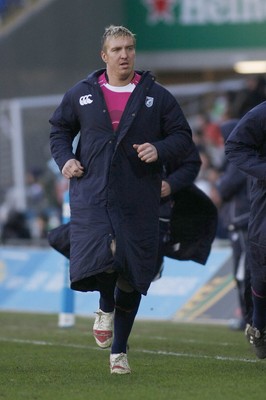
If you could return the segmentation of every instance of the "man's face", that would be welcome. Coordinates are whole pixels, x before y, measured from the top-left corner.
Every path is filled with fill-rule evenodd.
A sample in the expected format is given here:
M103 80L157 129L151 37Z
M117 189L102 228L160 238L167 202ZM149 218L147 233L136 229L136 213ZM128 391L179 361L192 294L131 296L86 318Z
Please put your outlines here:
M107 38L103 49L101 53L102 59L106 64L107 68L107 72L109 79L109 84L114 84L111 82L121 82L129 83L124 81L131 80L134 72L135 52L135 47L134 42L132 37L126 36L121 36L116 38L112 37Z

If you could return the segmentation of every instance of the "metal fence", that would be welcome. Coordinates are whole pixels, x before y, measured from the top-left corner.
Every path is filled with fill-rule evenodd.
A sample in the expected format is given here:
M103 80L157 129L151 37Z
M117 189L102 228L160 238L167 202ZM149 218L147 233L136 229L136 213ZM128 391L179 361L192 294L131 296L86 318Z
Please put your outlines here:
M49 147L49 119L54 109L62 99L62 95L14 99L0 102L0 205L4 198L9 188L14 188L16 193L16 208L23 210L27 207L25 189L25 181L26 171L36 167L46 169L48 161L51 159Z

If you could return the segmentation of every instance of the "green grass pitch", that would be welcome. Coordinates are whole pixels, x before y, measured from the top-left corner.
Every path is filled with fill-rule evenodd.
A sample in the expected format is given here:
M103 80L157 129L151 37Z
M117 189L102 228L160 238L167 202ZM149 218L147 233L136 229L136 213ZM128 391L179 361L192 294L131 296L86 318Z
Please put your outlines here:
M98 349L91 332L93 323L92 319L77 316L74 328L59 328L57 323L58 315L12 313L0 312L0 400L134 400L245 400L266 400L266 360L257 360L251 350L242 332L231 331L226 326L174 323L169 321L161 322L136 320L130 339L129 360L132 371L131 375L111 375L109 371L109 350Z

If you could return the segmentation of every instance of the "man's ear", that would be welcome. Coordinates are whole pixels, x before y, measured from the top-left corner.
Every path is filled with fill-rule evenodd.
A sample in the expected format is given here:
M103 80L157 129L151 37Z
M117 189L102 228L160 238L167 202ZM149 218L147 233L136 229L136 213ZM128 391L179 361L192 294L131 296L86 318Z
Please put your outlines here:
M101 56L102 60L106 63L107 57L104 51L101 51Z

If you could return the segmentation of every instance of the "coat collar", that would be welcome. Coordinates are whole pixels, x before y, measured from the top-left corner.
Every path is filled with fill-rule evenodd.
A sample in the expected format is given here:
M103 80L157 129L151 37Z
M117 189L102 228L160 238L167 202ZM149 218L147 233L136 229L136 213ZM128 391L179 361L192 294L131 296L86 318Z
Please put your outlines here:
M106 69L98 69L89 74L85 80L83 81L93 85L99 84L98 83L98 77L105 72L106 72ZM136 70L135 72L142 76L141 77L140 83L147 80L155 80L155 77L150 73L152 72L148 71Z

